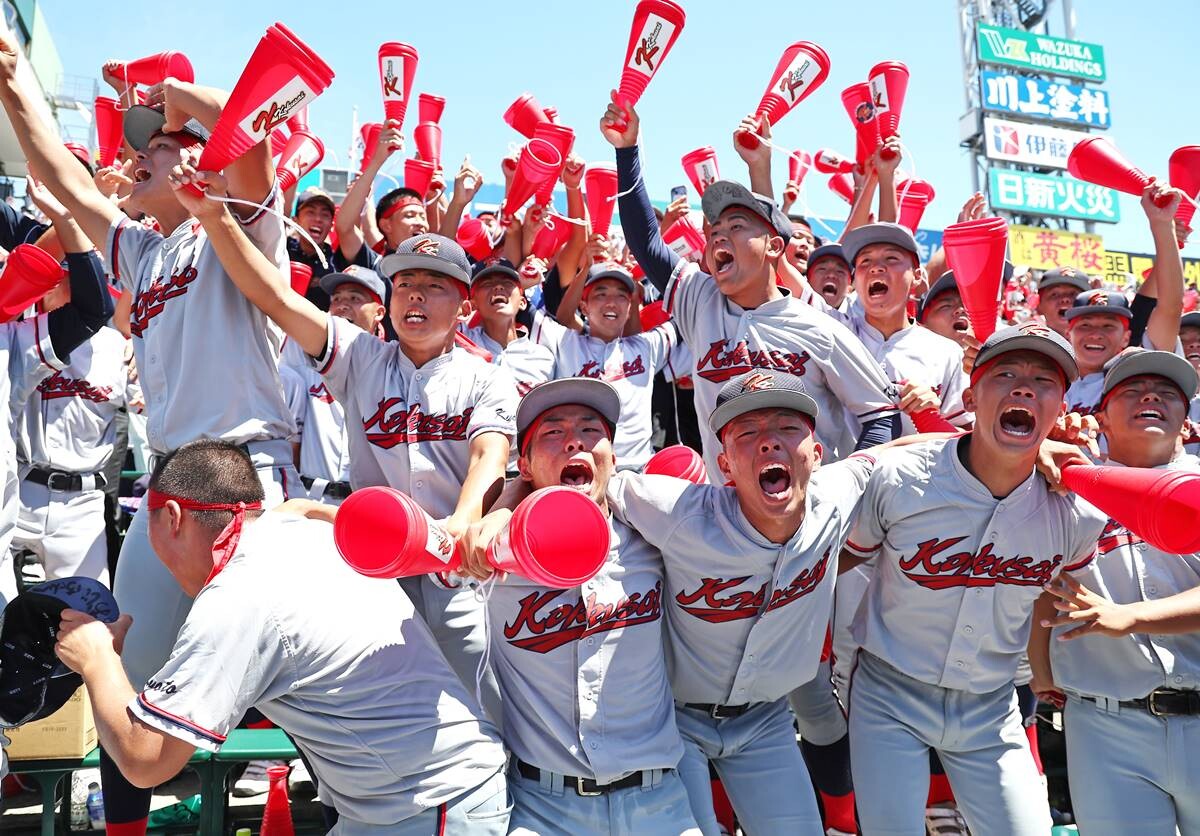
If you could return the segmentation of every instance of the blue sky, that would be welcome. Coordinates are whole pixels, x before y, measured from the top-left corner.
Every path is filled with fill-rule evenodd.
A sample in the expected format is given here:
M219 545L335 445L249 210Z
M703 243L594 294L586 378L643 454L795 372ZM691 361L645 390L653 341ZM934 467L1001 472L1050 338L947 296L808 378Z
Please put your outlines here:
M577 129L576 151L589 160L612 160L612 151L595 127L619 75L634 5L632 0L558 3L511 0L506 3L323 2L255 3L215 0L156 3L153 16L142 16L137 5L98 21L74 0L40 0L67 73L97 76L105 58L132 58L171 48L190 55L201 83L231 87L262 32L281 19L333 67L338 77L309 113L312 127L344 162L350 141L351 109L357 105L361 122L381 119L375 54L379 42L398 39L415 45L421 56L413 91L445 95L443 159L450 170L468 153L490 182L500 181L500 157L522 138L501 121L501 113L524 90L559 110L561 121ZM640 103L647 186L655 199L666 199L672 186L686 182L679 160L688 151L704 143L716 147L723 176L746 180L745 169L732 148L731 134L740 117L754 108L782 50L794 40L814 40L830 53L832 68L828 82L782 121L774 134L780 144L812 150L826 146L853 153L853 135L838 94L881 60L898 59L910 66L911 80L900 129L916 163L916 172L938 191L922 225L939 227L952 222L970 190L968 159L958 145L958 121L964 109L954 0L872 0L765 5L686 0L686 29ZM1200 29L1200 4L1190 0L1157 0L1137 6L1115 0L1075 0L1076 38L1104 45L1113 125L1108 135L1136 165L1165 177L1167 156L1180 144L1200 144L1200 116L1191 91L1193 38ZM1109 248L1145 251L1151 247L1144 217L1134 197L1121 196L1121 224L1097 226ZM806 183L808 204L817 215L842 217L846 209L815 172ZM1052 32L1061 34L1060 4L1052 2ZM786 175L786 159L775 158L777 191ZM406 135L416 122L415 105L406 119ZM1184 254L1200 257L1200 244L1192 243Z

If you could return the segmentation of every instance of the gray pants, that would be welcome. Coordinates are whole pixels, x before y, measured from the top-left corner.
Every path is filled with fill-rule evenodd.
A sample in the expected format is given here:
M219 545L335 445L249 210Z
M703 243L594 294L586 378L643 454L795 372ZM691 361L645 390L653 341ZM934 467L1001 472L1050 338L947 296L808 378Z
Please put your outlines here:
M948 689L914 680L869 653L860 650L850 685L849 726L852 770L858 810L864 836L921 834L925 831L924 814L929 782L929 749L937 750L955 794L958 805L974 836L1046 836L1051 826L1047 801L1023 729L1015 691L1011 683L985 695Z
M512 805L507 788L504 773L500 771L479 786L446 803L400 822L383 825L366 824L341 816L338 822L329 832L328 836L439 836L504 836L508 831L510 812Z
M1156 717L1145 711L1069 698L1064 710L1064 716L1071 795L1079 830L1088 836L1123 836L1136 833L1145 836L1173 836L1177 831L1184 836L1200 835L1200 716Z

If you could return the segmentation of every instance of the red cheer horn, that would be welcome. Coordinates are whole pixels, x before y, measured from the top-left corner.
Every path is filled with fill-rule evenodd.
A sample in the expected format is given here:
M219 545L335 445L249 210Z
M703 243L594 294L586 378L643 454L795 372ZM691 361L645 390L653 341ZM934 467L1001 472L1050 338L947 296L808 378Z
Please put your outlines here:
M397 42L387 42L380 46L378 52L378 65L386 120L395 120L402 125L405 115L418 62L418 54L415 48L408 44Z
M761 128L764 115L774 127L793 108L824 83L828 75L830 63L828 56L822 48L814 43L802 41L793 44L786 49L780 59L755 113ZM742 131L738 136L738 142L748 149L758 147L758 138Z
M837 152L827 148L822 148L817 151L813 157L813 166L819 173L834 174L851 173L854 169L854 162Z
M585 197L593 233L608 236L616 204L618 175L615 166L607 164L593 164L587 168L584 178Z
M909 72L907 66L898 61L886 61L875 65L870 71L868 83L878 125L879 140L886 140L896 135L909 80ZM891 159L895 156L889 150L884 158Z
M538 205L546 205L550 203L555 185L561 175L567 159L573 147L575 136L574 130L566 126L550 122L543 122L536 125L534 131L534 138L545 140L555 147L561 157L561 162L555 175L545 180L536 190L535 201Z
M309 126L308 119L308 107L305 105L296 111L288 120L286 124L288 129L294 132L298 130L308 130Z
M1139 197L1153 179L1131 163L1106 138L1095 136L1080 141L1071 151L1068 158L1068 172L1079 179ZM1170 195L1163 195L1154 202L1161 207L1169 205Z
M276 168L276 176L281 190L286 191L296 184L298 180L314 169L323 160L324 148L322 141L307 130L298 129L289 138L282 152L279 163Z
M921 219L926 208L936 195L932 185L921 179L909 179L895 185L898 198L899 224L906 227L915 234Z
M370 122L372 123L364 123L360 128L360 135L362 139L364 148L360 164L360 172L365 168L366 164L370 159L378 142L380 134L384 126L380 123Z
M670 317L665 310L662 299L640 307L639 318L643 331L648 331L669 321ZM640 265L633 275L636 281L643 277L644 273L640 275Z
M1171 155L1168 165L1168 177L1171 185L1183 191L1188 200L1182 200L1175 216L1185 227L1191 229L1191 221L1196 209L1195 200L1200 197L1200 146L1192 145L1178 148Z
M833 174L828 181L828 185L829 189L848 203L852 205L854 201L855 191L853 176L849 173Z
M571 235L573 224L564 219L551 216L535 236L530 248L530 255L548 262L568 241Z
M556 147L545 139L532 138L522 150L502 207L501 218L512 218L546 180L555 176L562 166L562 159Z
M912 414L910 418L918 433L930 433L959 432L959 428L952 424L943 417L938 409L930 407Z
M999 294L1002 279L1007 243L1007 226L1001 218L986 218L978 220L962 222L946 227L943 234L943 247L948 264L953 271L962 300L976 338L983 342L995 331Z
M698 485L709 484L703 459L696 451L686 445L676 444L665 448L656 453L648 460L643 469L643 473L649 475L660 475L683 479Z
M685 14L682 8L669 0L641 0L636 7L631 29L621 78L617 90L617 102L623 107L631 107L637 104L651 79L658 71L684 27ZM619 131L625 131L626 124L619 120L613 127Z
M609 526L598 506L588 496L568 487L550 487L536 491L519 504L509 523L487 550L487 560L494 569L519 575L540 584L557 588L569 588L584 583L596 574L608 556ZM454 541L440 523L425 513L415 501L395 488L369 487L353 492L339 508L334 523L334 542L341 556L356 571L368 577L389 579L455 571L462 565Z
M114 68L114 75L122 78L128 84L139 84L152 86L160 83L169 77L188 83L194 82L194 70L188 58L181 52L168 51L156 54L122 64Z
M878 148L880 141L879 127L869 85L864 82L851 85L842 91L841 97L844 108L852 123L856 134L856 161L861 165Z
M445 106L446 101L444 97L435 94L421 93L418 97L418 115L420 123L432 122L439 123Z
M503 115L503 120L511 127L526 137L532 139L537 125L541 123L550 121L542 108L532 94L527 92L518 97Z
M1076 465L1064 466L1061 476L1066 486L1154 547L1170 554L1190 554L1200 551L1200 474L1184 471L1133 467Z
M414 144L421 159L431 163L436 169L441 167L442 131L438 124L431 122L422 122L413 131Z
M197 170L220 171L264 140L298 110L307 105L329 86L334 74L326 63L279 22L269 28L256 47L232 92L200 157Z
M94 111L99 149L99 158L98 163L101 168L114 165L121 148L122 140L123 118L116 100L108 97L96 97L94 101Z
M405 159L404 174L404 187L418 193L423 202L429 190L436 169L433 164L426 160Z
M684 155L681 160L685 172L698 194L702 196L707 186L720 179L718 164L715 150L710 146L703 146Z
M273 158L281 155L287 144L289 133L285 125L282 125L270 134L267 140Z
M480 219L472 217L466 219L461 222L456 232L456 240L471 257L477 261L485 260L493 253L495 246L486 227Z
M556 107L550 106L546 106L543 111L549 122L556 124L559 124L559 115Z
M18 245L10 252L0 280L0 322L8 322L38 301L62 279L64 272L59 262L46 251L32 244L23 243Z
M312 267L305 263L296 261L290 261L290 284L292 289L297 293L301 295L305 295L311 283L312 275Z
M682 258L700 257L705 249L706 243L702 231L696 228L689 217L685 215L675 222L664 234L663 238L665 245Z
M811 154L802 150L795 150L789 155L788 159L789 173L788 177L789 181L799 187L803 181L807 173L813 167L813 158Z

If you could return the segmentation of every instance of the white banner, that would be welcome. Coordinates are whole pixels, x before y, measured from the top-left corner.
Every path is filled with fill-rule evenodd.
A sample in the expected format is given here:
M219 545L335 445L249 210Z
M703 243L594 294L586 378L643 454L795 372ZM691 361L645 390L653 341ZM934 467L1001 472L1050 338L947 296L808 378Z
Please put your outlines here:
M1069 155L1074 146L1090 135L1086 132L1067 129L1041 124L1027 124L989 116L984 119L985 154L990 159L1007 161L1048 168L1066 169Z

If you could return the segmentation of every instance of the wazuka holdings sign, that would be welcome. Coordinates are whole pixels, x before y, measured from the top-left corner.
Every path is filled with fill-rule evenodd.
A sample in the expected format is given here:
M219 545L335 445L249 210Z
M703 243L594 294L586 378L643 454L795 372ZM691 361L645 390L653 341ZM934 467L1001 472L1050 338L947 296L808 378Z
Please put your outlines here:
M1099 45L1036 34L979 23L977 37L980 63L1005 65L1039 73L1077 77L1094 81L1105 81L1103 48Z

